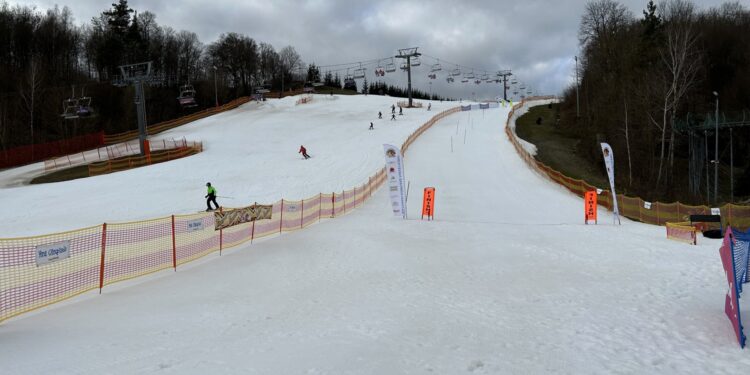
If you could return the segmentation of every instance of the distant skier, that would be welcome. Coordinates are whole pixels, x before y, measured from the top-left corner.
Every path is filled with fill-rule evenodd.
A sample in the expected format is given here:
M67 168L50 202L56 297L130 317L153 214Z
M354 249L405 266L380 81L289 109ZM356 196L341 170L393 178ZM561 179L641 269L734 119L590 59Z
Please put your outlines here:
M311 157L307 154L307 150L306 149L302 144L298 153L301 153L304 158L307 159Z
M392 114L396 113L395 112L395 105L392 105L391 110L392 108Z
M219 209L219 206L216 200L216 189L212 186L210 182L206 182L207 191L207 195L204 197L207 198L207 207L206 212L211 211L217 209ZM211 201L217 207L212 209L211 204Z
M374 126L373 122L371 122L369 128L369 130L374 130Z
M379 111L378 114L378 119L382 119L382 112Z
M392 113L391 121L392 121L396 120L396 116L395 113L396 112Z
M428 103L428 105L427 110L430 111L431 109L431 103Z
M399 106L399 115L403 115L403 107Z

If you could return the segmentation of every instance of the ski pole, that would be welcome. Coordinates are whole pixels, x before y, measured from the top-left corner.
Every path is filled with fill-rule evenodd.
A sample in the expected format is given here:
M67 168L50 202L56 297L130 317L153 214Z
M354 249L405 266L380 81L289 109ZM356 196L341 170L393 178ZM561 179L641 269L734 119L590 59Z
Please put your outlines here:
M224 196L215 196L218 198L233 199L234 199L234 197Z

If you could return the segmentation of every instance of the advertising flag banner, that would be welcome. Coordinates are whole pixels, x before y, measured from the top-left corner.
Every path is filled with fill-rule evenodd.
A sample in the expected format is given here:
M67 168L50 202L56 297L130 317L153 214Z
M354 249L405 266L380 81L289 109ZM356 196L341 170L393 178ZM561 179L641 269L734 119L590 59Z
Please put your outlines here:
M739 302L739 291L737 281L733 251L731 242L733 234L731 228L727 228L722 245L720 249L720 254L728 285L728 289L725 300L725 312L732 325L740 347L744 348L746 338L743 332L743 328L741 322L741 318Z
M423 198L422 215L422 220L426 216L428 217L428 221L434 219L434 211L435 189L433 186L424 188Z
M404 176L402 155L397 147L392 145L384 144L384 152L385 152L387 184L389 191L389 195L393 212L395 216L407 217L404 182Z
M215 230L218 230L240 224L257 220L268 219L272 218L273 205L253 205L247 207L214 212L215 218Z
M602 150L605 164L610 184L612 194L614 218L619 225L620 222L619 211L615 189L614 168L614 163L613 152L609 144L605 143L601 143Z
M587 191L584 196L585 206L585 224L589 224L590 221L593 221L596 225L597 221L597 195L596 191Z

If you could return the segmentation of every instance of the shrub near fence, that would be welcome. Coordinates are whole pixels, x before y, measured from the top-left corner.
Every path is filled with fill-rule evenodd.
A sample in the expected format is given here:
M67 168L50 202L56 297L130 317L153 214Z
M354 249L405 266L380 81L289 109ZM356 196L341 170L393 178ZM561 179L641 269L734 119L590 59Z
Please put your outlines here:
M650 202L650 208L646 208L646 201L638 197L630 197L621 194L617 196L620 215L649 224L664 225L668 222L686 222L690 215L699 214L705 215L710 214L710 207L686 205L679 202L668 203L656 202ZM505 132L519 155L532 169L569 190L575 194L582 197L586 191L596 190L596 187L582 180L570 178L535 159L521 144L515 132L514 124L516 112L524 106L529 106L529 102L540 101L545 103L556 98L548 95L547 97L533 97L525 99L513 106L508 116ZM746 229L750 227L750 206L730 204L720 206L722 220L726 228L730 223L732 227ZM602 189L602 192L598 200L599 204L612 211L612 196L610 190Z
M380 169L361 185L341 192L323 193L298 201L281 200L273 204L272 218L238 225L216 231L213 213L199 213L187 215L175 215L143 221L120 223L107 223L97 226L60 233L22 238L0 239L0 322L10 318L95 289L101 290L104 286L167 269L172 269L196 259L257 239L304 228L325 218L334 218L345 214L360 206L386 181L385 169ZM36 256L38 247L67 242L70 257L46 264L37 265ZM454 108L438 114L411 134L402 145L402 153L420 135L440 119L460 109Z

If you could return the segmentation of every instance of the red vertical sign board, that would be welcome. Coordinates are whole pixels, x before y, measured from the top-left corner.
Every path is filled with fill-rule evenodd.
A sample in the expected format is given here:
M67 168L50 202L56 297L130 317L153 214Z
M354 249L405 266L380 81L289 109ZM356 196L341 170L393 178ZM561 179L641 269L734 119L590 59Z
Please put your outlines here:
M585 224L589 224L589 221L593 221L596 225L597 221L597 191L587 191L584 196L585 208Z
M428 217L428 221L434 219L434 209L435 191L435 187L425 187L424 189L423 198L422 217L423 220L426 215Z
M734 257L731 243L732 239L732 233L731 228L727 228L720 252L723 266L729 287L725 300L725 313L729 319L733 327L740 346L744 348L745 341L745 337L742 330L740 310L739 309L739 297L738 288L736 284L737 279L735 275Z

